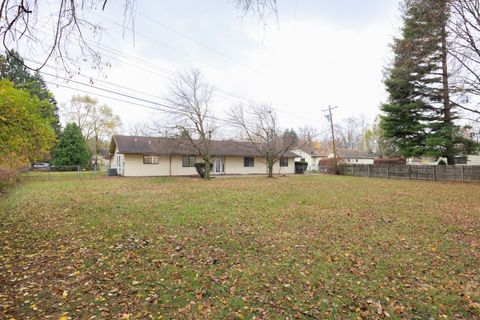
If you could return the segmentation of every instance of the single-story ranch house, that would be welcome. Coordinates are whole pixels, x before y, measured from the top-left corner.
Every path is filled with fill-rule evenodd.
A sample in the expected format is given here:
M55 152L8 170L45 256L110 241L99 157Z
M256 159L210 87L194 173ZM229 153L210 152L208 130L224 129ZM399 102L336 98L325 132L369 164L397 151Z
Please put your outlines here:
M119 175L126 176L188 176L197 174L194 164L203 161L197 150L184 139L176 138L144 137L134 136L114 135L110 145L110 168L116 168ZM267 174L267 169L264 157L255 149L251 143L227 140L223 141L211 141L211 150L213 157L213 168L212 173L216 175L229 174L235 175L246 174ZM275 164L274 173L285 174L295 173L295 157L299 156L292 152L288 152Z

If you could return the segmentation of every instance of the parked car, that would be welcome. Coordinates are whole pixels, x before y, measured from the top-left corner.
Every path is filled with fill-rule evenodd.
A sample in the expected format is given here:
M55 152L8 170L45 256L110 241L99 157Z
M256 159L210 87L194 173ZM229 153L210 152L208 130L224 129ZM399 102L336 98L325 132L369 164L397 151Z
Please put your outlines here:
M39 162L41 163L34 163L33 168L39 170L46 170L48 169L50 165L47 163Z

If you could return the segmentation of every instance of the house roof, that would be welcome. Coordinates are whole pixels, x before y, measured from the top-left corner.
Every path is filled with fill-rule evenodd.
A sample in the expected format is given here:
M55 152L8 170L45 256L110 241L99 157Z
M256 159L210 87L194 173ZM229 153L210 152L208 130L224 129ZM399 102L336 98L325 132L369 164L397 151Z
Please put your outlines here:
M337 150L337 153L339 157L346 158L368 159L374 159L374 156L357 150Z
M323 150L313 147L302 147L298 149L300 150L311 155L311 156L318 157L325 157L328 155L328 151L327 150Z
M179 138L146 137L138 136L134 136L114 135L110 148L110 154L114 154L116 145L118 152L122 154L166 155L198 155L198 151L194 148L188 140ZM252 143L229 140L211 140L211 151L213 156L262 156L262 154L256 149ZM297 157L297 155L290 151L283 156L288 157Z

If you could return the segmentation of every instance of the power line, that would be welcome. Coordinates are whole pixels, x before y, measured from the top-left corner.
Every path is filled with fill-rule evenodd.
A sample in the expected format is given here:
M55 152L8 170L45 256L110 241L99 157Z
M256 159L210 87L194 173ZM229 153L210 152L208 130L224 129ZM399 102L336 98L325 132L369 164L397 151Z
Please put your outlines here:
M141 68L140 69L152 74L154 74L166 79L173 80L171 76L175 76L177 74L167 68L145 61L140 58L138 58L115 49L104 45L89 41L86 41L92 43L100 48L113 54L116 54L120 56L124 57L129 60L146 66L154 68L162 72L169 74L169 76L161 75L151 71L147 69ZM226 90L222 89L217 86L213 85L216 91L224 94L224 95L233 97L235 100L230 100L234 102L238 102L237 100L241 100L250 103L252 99L248 99L237 95ZM122 60L103 53L106 57L119 61L128 65L133 66L133 65L130 63L122 61ZM134 67L138 68L138 66L134 66Z
M159 107L156 108L143 105L140 106L149 108L155 110L165 112L174 112L182 114L189 114L188 112L166 104L157 102L142 98L136 97L131 95L116 91L87 84L74 80L54 75L42 71L38 71L41 73L48 76L54 77L78 84L84 86L98 90L121 96L127 98L135 100L152 104ZM231 125L238 126L236 122L209 115L207 115L208 118ZM64 85L47 81L46 82L50 84L55 85L74 90L85 92L87 90L77 89ZM132 102L115 98L107 97L115 100L126 103L132 103ZM86 92L90 94L96 94L91 92ZM139 105L138 102L134 104Z
M213 47L182 32L162 22L137 10L132 9L132 11L144 17L162 27L170 31L203 47L213 52L226 58L227 59L255 72L257 71L246 64L228 55Z
M117 87L140 94L148 96L159 99L165 100L165 98L163 97L135 89L119 84L113 83L105 80L99 79L93 79L92 77L79 73L74 74L89 80L93 86L93 82L97 82L106 84L112 86ZM215 89L221 94L216 94L221 98L233 102L237 102L240 100L234 100L230 98L225 94L222 94L224 90L219 90L216 86ZM48 64L44 66L52 70L57 70L57 68ZM38 64L42 63L40 62L29 59L24 59L24 60ZM164 76L165 79L173 81L173 78ZM149 70L141 69L147 72Z
M243 78L239 76L234 73L233 73L215 65L205 61L190 54L169 45L157 39L151 37L143 33L136 31L133 29L123 25L108 18L102 17L102 19L104 19L115 25L139 35L146 39L154 42L162 46L187 57L191 59L207 65L218 70L240 79L242 79Z
M111 96L83 89L73 87L55 82L44 80L47 84L55 86L61 87L78 92L82 92L87 94L94 95L100 97L141 107L156 111L171 113L172 110L179 114L189 115L188 112L165 104L137 97L107 89L99 87L94 86L89 84L82 83L78 81L60 77L40 71L44 75L55 77L68 81L92 88L96 90L104 91L115 95L119 95L126 98L143 102L154 105L153 106L147 105L133 101ZM238 123L230 120L217 117L216 116L206 115L205 117L209 119L213 120L238 128L240 127ZM252 126L252 123L247 125Z
M175 79L171 77L177 73L159 65L148 62L141 58L138 58L115 49L102 44L91 41L86 39L85 41L97 46L103 50L109 51L110 53L118 55L127 59L151 68L155 68L161 72L169 74L168 76L154 72L151 70L143 68L121 60L121 59L102 53L104 55L109 58L134 67L156 76L169 80L173 81ZM212 87L216 90L219 97L232 102L239 103L252 104L252 99L245 98L220 88L218 86L212 85ZM281 110L277 110L278 112L288 116L303 120L304 121L309 121L311 120L295 114ZM121 25L109 19L108 20L117 25ZM146 38L152 41L157 41L156 39ZM152 94L144 93L146 95L152 96ZM196 59L200 61L202 60Z

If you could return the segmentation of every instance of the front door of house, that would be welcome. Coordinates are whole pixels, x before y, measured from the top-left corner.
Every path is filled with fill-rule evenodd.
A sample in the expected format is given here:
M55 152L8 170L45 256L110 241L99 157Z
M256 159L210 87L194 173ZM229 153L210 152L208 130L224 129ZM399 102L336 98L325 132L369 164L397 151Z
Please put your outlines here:
M224 162L222 157L215 157L213 163L213 173L216 174L223 174L224 172Z

